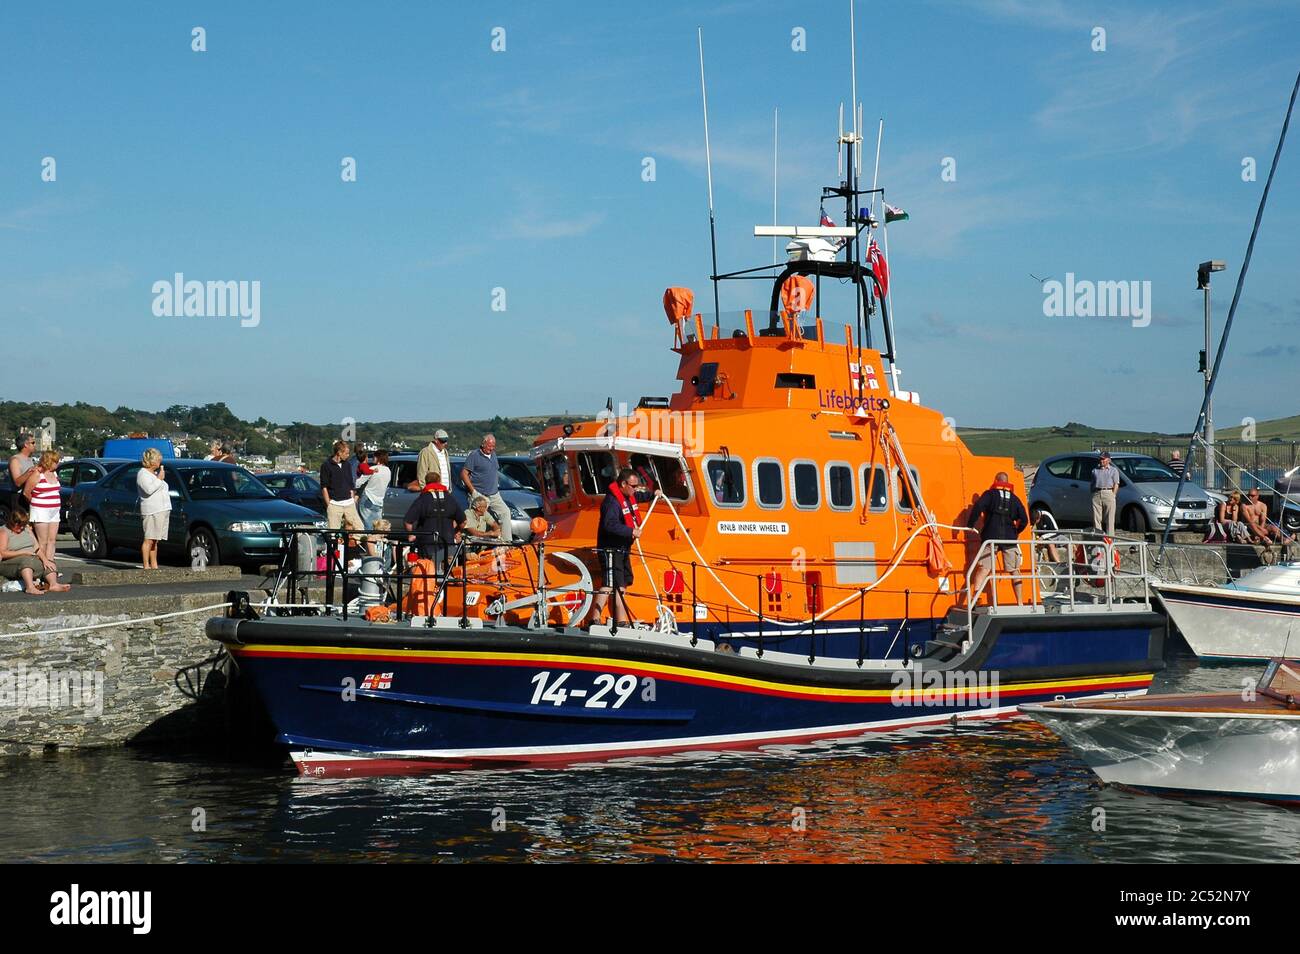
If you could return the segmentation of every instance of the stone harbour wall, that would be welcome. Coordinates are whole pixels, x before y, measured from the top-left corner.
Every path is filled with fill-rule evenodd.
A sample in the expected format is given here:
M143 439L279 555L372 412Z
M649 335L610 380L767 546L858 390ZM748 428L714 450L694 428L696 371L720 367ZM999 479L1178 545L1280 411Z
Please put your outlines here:
M195 722L203 710L221 707L191 698L207 687L210 696L224 681L224 673L210 664L192 676L190 695L177 686L177 671L214 656L220 646L204 636L205 620L224 611L217 609L152 620L142 618L195 610L225 601L224 591L140 595L136 588L133 595L90 600L30 598L0 605L0 754L38 753L52 748L109 746L134 741L192 740L197 730ZM96 629L63 630L106 623L114 624Z

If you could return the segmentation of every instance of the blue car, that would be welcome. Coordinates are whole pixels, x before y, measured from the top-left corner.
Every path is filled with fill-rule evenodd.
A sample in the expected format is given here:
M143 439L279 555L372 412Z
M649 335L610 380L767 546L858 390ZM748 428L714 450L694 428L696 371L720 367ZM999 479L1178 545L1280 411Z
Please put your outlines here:
M101 480L117 467L132 462L129 458L88 458L75 459L61 463L56 470L60 483L61 509L61 529L66 529L75 535L79 528L72 522L70 505L72 496L77 486L90 484Z
M277 561L282 556L281 528L304 525L324 528L325 520L309 509L279 499L250 472L236 465L191 459L173 459L162 462L172 501L168 536L159 549L188 561L198 560L208 565ZM70 504L82 553L95 560L106 557L116 547L139 549L144 537L136 481L141 464L136 462L117 468L100 481L75 488Z
M319 514L325 514L325 506L320 483L314 475L293 472L258 473L256 477L278 497L315 511Z

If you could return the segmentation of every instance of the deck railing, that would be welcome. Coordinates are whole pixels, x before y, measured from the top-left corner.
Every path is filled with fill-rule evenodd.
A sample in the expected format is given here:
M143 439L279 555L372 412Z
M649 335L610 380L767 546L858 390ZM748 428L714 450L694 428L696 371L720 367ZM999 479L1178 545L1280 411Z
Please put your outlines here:
M1118 610L1152 609L1152 581L1216 584L1229 580L1231 575L1221 552L1216 548L1186 545L1167 546L1159 564L1154 560L1160 545L1151 542L1108 537L1091 530L1055 530L1035 531L1029 539L983 541L967 574L964 605L967 612L967 633L973 625L977 602L986 592L992 612L1004 609L1006 584L1020 584L1024 601L1016 612L1028 614L1055 612L1110 612ZM971 581L977 565L992 558L994 567L976 594ZM1020 557L1020 568L1010 572L998 552L1016 552Z

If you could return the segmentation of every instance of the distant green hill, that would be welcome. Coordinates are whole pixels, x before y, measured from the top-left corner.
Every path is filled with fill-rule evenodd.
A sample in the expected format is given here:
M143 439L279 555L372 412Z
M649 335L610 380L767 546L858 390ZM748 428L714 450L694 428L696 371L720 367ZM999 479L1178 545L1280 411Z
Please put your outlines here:
M115 410L79 402L73 405L0 401L0 457L7 456L17 430L54 426L55 446L64 453L82 455L97 453L106 438L141 432L153 437L188 434L190 455L202 456L210 439L232 440L241 456L301 453L306 463L314 468L327 456L330 444L340 436L340 425L297 422L279 424L263 419L241 421L223 402L198 406L176 405L159 412L120 407ZM547 426L581 419L557 415L533 415L468 421L382 422L356 423L356 440L381 447L417 449L440 427L450 432L452 452L460 453L476 447L483 432L495 433L501 453L525 452ZM1187 442L1188 434L1097 428L1071 421L1065 425L1014 429L958 428L959 434L976 454L1013 457L1019 464L1033 464L1057 453L1091 449L1094 443L1133 441ZM1256 439L1300 441L1300 415L1257 423ZM1239 428L1221 429L1221 438L1238 438Z
M273 460L277 455L301 453L303 460L314 469L328 454L332 442L341 436L342 425L298 422L279 424L260 418L254 421L242 421L222 403L197 406L175 405L163 411L145 411L121 407L113 411L87 403L65 404L0 401L0 458L9 455L18 430L52 431L54 447L67 455L96 455L107 439L139 432L155 438L187 436L188 456L205 456L210 440L231 441L242 459L259 454ZM449 431L452 453L463 453L477 446L483 434L491 431L497 437L499 452L507 454L525 452L548 425L579 420L574 417L540 415L467 421L381 422L355 424L355 440L383 448L415 450L427 442L439 427Z
M1157 441L1183 443L1188 440L1189 434L1098 428L1073 422L1061 426L1021 428L1017 429L958 428L958 433L975 454L1012 457L1020 464L1033 464L1055 454L1092 449L1094 443L1141 442ZM1300 415L1287 418L1258 422L1256 426L1256 439L1260 441L1279 440L1300 442ZM1238 439L1240 428L1219 431L1222 438Z

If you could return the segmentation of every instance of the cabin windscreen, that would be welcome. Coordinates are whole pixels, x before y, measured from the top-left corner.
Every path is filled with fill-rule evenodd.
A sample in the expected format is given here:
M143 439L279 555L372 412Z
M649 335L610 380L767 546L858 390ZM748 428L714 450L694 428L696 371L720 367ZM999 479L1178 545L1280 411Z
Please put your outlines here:
M609 485L615 481L617 473L613 455L607 452L580 452L576 455L580 486L586 495L592 497L600 497L607 493Z
M572 495L572 486L567 458L563 453L555 453L543 459L540 466L544 499L548 501L568 500Z
M629 465L637 473L645 489L650 492L659 490L670 499L678 501L688 501L691 495L689 478L682 460L676 457L639 454L634 453L629 456Z

